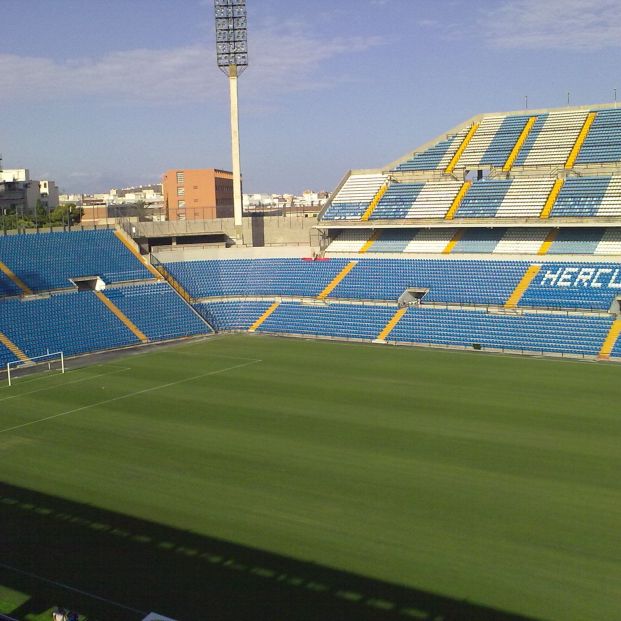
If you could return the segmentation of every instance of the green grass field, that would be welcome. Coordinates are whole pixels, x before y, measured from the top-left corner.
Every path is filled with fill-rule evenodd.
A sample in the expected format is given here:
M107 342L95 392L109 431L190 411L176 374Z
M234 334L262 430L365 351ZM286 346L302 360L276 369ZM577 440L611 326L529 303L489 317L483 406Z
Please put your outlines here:
M621 366L455 352L238 335L197 341L126 356L55 375L28 377L0 390L0 611L42 620L53 603L75 606L91 619L140 620L142 611L154 610L185 621L204 619L563 619L620 619L621 603L621 412L616 408L621 382Z

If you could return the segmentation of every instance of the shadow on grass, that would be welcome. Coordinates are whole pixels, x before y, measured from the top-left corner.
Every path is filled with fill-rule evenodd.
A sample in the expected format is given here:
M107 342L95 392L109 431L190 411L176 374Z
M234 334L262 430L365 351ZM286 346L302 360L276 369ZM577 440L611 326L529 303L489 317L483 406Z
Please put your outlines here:
M30 595L28 601L8 614L22 620L28 614L37 615L57 604L76 608L92 620L136 621L152 610L185 621L301 620L386 621L401 619L518 621L524 617L411 588L384 582L138 519L6 484L0 482L0 585Z

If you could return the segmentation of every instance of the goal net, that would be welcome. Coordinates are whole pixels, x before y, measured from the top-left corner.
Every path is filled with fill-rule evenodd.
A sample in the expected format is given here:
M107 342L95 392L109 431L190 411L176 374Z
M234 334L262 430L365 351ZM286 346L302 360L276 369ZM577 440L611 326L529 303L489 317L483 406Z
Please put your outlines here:
M25 375L29 375L34 372L59 373L65 373L64 355L63 352L55 352L33 357L27 360L17 360L8 362L6 368L8 385L11 386L14 381Z

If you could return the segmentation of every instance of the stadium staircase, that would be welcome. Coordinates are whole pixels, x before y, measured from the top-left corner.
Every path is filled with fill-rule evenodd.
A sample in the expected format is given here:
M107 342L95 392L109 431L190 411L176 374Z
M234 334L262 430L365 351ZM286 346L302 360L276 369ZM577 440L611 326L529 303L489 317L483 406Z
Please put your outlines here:
M374 342L385 342L387 338L405 314L409 308L403 307L398 309L390 320L378 335Z
M343 268L323 290L319 294L317 297L320 301L321 300L325 299L345 278L355 267L358 263L355 261L350 261Z
M505 163L502 168L502 172L510 172L518 156L520 151L529 135L537 119L538 118L534 116L529 118L526 124L522 130L509 155Z

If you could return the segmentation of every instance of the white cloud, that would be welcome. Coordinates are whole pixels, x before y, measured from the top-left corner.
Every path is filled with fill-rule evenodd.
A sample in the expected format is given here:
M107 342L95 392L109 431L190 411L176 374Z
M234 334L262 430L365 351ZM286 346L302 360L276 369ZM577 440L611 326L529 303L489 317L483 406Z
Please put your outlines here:
M204 101L221 96L226 87L226 82L215 67L215 45L198 44L171 49L141 49L113 52L98 58L84 58L62 61L45 58L0 54L0 73L3 77L3 87L0 91L0 100L66 100L74 98L106 98L112 100L155 102ZM327 40L296 23L283 23L260 29L255 29L250 38L250 67L243 79L247 94L264 97L268 94L279 95L287 92L324 89L338 83L338 75L331 76L329 71L320 71L324 66L338 57L363 52L382 43L379 37L355 37Z
M621 46L621 2L614 0L504 0L497 8L487 11L481 20L481 25L489 42L495 47L506 48L596 50L604 48Z

